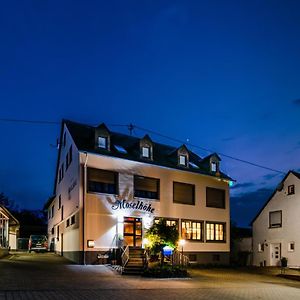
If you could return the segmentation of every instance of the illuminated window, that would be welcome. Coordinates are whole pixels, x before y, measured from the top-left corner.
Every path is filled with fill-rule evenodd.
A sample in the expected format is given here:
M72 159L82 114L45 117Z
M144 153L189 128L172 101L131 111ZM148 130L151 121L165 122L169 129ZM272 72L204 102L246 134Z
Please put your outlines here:
M134 196L137 197L153 199L159 199L159 179L152 178L140 176L134 176Z
M169 226L176 226L177 230L178 228L178 219L170 219L164 218L166 222L166 225ZM154 223L158 224L161 218L155 218Z
M220 223L206 222L206 241L209 242L219 241L220 242L225 242L225 223Z
M88 192L102 193L111 194L117 194L118 188L118 173L110 171L91 168L88 168L87 174L88 180Z
M288 188L288 195L296 194L295 193L295 186L293 185L289 185Z
M204 222L200 221L182 220L181 225L181 236L183 239L190 240L194 240L203 241L203 223Z
M187 156L185 155L180 155L179 158L179 165L186 166L187 166Z
M194 205L195 203L195 186L192 184L181 183L177 182L173 182L173 201L174 203L187 204Z
M282 211L272 211L274 212L269 212L269 227L272 228L282 227Z
M107 149L107 137L105 137L99 136L98 139L98 147L101 148Z
M151 157L150 156L150 148L148 147L142 147L142 157L147 158Z
M211 171L213 172L217 172L217 163L215 162L211 162Z

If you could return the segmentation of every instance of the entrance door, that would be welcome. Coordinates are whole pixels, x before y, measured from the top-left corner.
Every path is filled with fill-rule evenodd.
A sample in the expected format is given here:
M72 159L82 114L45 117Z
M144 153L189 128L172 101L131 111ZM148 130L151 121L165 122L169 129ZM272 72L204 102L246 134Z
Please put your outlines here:
M279 243L273 243L275 244L270 244L271 258L270 262L271 266L280 266L281 252L281 244Z
M140 218L128 217L124 217L124 239L130 247L142 247L142 219Z

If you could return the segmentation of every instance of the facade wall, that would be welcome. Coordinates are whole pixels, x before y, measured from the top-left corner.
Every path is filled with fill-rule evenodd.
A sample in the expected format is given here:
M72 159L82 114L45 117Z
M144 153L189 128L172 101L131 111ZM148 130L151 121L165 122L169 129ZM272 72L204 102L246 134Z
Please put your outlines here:
M66 143L64 146L62 138L62 144L60 148L60 157L58 169L62 168L63 163L64 173L63 179L59 182L59 176L57 176L56 189L56 196L51 204L48 208L48 243L50 248L56 252L70 257L74 256L74 252L82 251L80 241L80 233L81 211L82 207L79 202L80 180L79 176L80 172L79 154L78 150L72 140L67 128L65 127L62 134L66 133ZM67 170L66 169L66 157L71 145L72 147L72 161ZM71 223L71 217L75 215L75 223L67 226L67 222ZM59 195L61 198L61 207L59 207ZM53 208L53 216L52 213L52 206ZM76 254L75 256L81 256Z
M257 218L253 224L253 264L258 266L263 265L269 266L278 264L272 258L272 252L274 258L274 245L278 244L280 248L280 257L288 257L288 266L300 266L300 237L299 232L300 220L299 216L300 210L300 180L294 175L291 172L284 182L283 190L277 191ZM282 226L277 228L269 228L269 213L273 211L277 211L282 210ZM291 195L288 195L288 185L295 185L295 194ZM289 243L294 243L294 252L289 249Z
M222 222L226 223L226 242L208 242L186 241L184 248L185 253L203 252L202 259L199 255L199 261L203 260L204 254L206 253L229 253L230 233L229 202L229 194L228 183L224 182L212 177L195 174L190 172L177 170L155 166L148 164L104 156L89 154L88 157L87 167L111 170L119 173L119 196L105 194L87 193L85 201L86 205L85 214L85 231L86 240L95 240L95 247L92 249L87 247L87 243L85 243L85 251L104 252L115 246L115 238L117 234L122 237L123 231L123 217L141 217L143 220L143 234L151 226L152 222L155 217L163 217L181 220L182 219L201 221L209 221ZM134 187L133 188L134 175L156 178L160 179L160 200L145 199L133 197ZM195 185L195 205L179 204L173 203L173 181L187 183ZM206 187L212 187L224 189L226 192L226 209L212 208L206 207ZM126 199L127 202L132 203L143 202L144 205L149 205L155 209L153 213L129 209L119 209L113 210L112 208L116 201ZM213 258L211 254L211 260L204 259L207 262L213 262ZM81 162L85 160L85 154L82 154ZM228 261L228 259L222 259L222 262ZM83 173L85 169L81 169ZM208 258L208 254L204 255Z

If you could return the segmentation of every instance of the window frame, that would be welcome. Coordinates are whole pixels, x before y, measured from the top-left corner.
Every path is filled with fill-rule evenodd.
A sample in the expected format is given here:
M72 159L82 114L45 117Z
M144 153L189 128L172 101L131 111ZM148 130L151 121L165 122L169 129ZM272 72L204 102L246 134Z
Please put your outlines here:
M119 173L111 170L100 169L94 168L88 168L87 171L87 181L86 192L90 194L101 194L118 195L119 193ZM90 185L89 187L90 182L89 177L89 170L91 170L91 169L99 171L101 171L113 173L114 177L114 192L100 191L98 191L90 190ZM95 181L96 183L103 184L107 184L107 183L99 181Z
M204 242L204 221L202 220L183 219L182 220L181 218L180 227L180 234L181 238L188 241L197 242ZM188 223L186 222L190 222L191 234L190 232L191 238L185 238L187 237L183 235L183 228L182 224L183 222ZM193 224L196 224L199 223L201 224L200 233L200 239L195 238L194 240L193 236L194 232L193 231ZM196 228L197 230L197 227Z
M97 139L97 147L101 149L106 149L107 151L108 147L108 137L102 136L99 135ZM104 145L105 146L101 145L100 141L102 140L105 141Z
M160 217L159 217L155 217L154 219L154 223L156 223L160 221L160 219L165 219L166 223L169 222L175 222L176 229L179 231L179 219L177 218ZM172 226L174 225L167 224L167 226Z
M291 242L289 242L288 245L288 252L295 252L295 242L293 241Z
M295 193L295 186L293 183L292 185L288 185L288 195L294 195Z
M278 210L274 211L269 211L269 226L270 230L272 228L281 228L282 226L282 210ZM278 223L272 225L271 222L271 214L278 213L280 212L280 224L276 224Z
M155 200L160 200L160 178L149 177L145 176L138 175L134 175L133 182L133 190L134 196L135 198L139 198ZM157 197L146 197L139 195L136 194L136 180L139 176L141 178L154 180L156 181L157 189ZM148 191L142 191L145 192L150 192ZM137 191L141 191L143 190L139 190Z
M186 183L182 182L173 181L173 203L178 204L188 205L192 205L195 206L196 191L196 187L195 184ZM186 203L175 201L175 185L177 184L181 185L192 186L193 188L193 203Z
M208 243L226 243L226 222L220 222L210 221L206 221L205 224L205 241ZM223 240L216 239L216 225L222 225L223 227ZM214 225L213 234L214 232L214 239L208 239L207 236L207 224Z
M226 191L227 190L213 187L208 187L207 185L206 190L206 207L212 208L225 209L226 209ZM223 199L223 205L221 206L216 206L208 205L208 190L213 190L222 191L223 193L224 198Z
M149 146L142 146L141 149L141 154L142 158L146 158L150 159L151 157L151 147ZM145 151L144 150L149 152L147 154L149 155L143 155L147 153L143 152Z
M179 166L182 166L187 167L188 162L188 158L187 155L183 154L179 154L178 162ZM184 163L182 163L182 159L184 159Z

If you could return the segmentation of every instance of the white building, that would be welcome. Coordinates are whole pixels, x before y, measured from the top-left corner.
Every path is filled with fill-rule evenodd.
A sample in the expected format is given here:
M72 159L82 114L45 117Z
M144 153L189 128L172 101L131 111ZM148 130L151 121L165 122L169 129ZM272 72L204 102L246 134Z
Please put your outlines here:
M252 222L253 230L253 264L259 266L280 266L280 261L282 257L286 257L288 260L288 266L300 266L300 235L299 231L300 225L300 174L294 171L289 171L280 183L277 188Z
M0 257L5 255L7 254L9 250L16 250L17 248L17 239L19 231L20 226L18 221L4 206L0 206Z
M124 241L131 247L144 247L143 240L146 231L151 225L154 219L162 217L167 218L169 223L178 225L181 238L185 239L184 252L193 261L204 263L229 263L230 238L229 177L220 171L220 158L215 153L203 159L191 151L184 145L178 148L156 143L147 134L142 139L110 131L104 124L94 127L69 121L62 121L60 145L58 156L54 195L46 204L48 211L48 229L49 243L56 252L75 262L88 264L97 263L97 257L105 257L109 250L118 248L119 241Z

